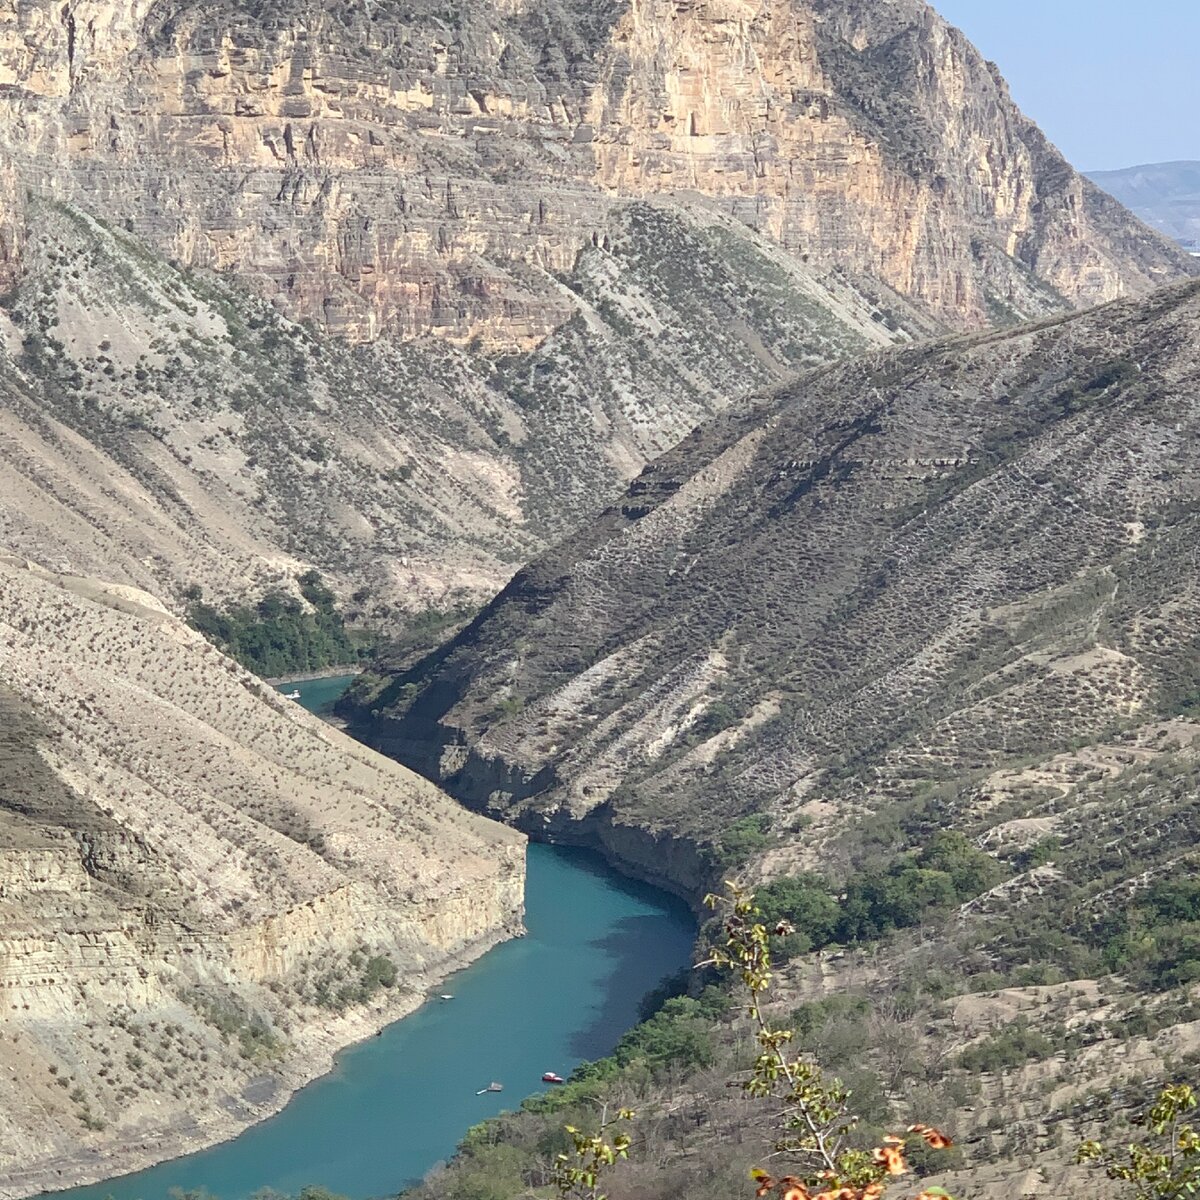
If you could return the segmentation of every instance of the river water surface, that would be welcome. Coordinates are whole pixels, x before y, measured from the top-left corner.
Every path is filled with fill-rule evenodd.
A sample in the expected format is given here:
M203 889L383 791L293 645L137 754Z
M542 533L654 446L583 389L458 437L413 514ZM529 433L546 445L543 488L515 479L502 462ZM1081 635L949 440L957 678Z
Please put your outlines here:
M647 992L688 963L695 927L687 906L657 890L622 879L589 853L531 844L528 854L526 937L497 946L442 986L454 999L433 999L412 1015L340 1055L334 1071L298 1093L279 1115L216 1147L133 1175L58 1194L73 1200L165 1200L171 1188L204 1189L223 1200L240 1200L265 1187L291 1193L315 1183L358 1200L394 1194L450 1155L468 1127L543 1089L539 1076L547 1070L566 1076L580 1061L605 1055L637 1020L639 1002ZM349 681L346 677L282 685L281 691L301 690L300 702L315 709L332 702ZM474 1094L494 1079L504 1085L503 1093Z

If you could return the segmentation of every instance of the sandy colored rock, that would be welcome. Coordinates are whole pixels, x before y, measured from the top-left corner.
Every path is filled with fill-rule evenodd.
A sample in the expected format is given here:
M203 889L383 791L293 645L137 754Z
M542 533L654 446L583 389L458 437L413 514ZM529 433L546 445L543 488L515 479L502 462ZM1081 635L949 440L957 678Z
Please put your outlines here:
M993 68L922 0L880 5L856 0L728 1L474 5L446 14L425 3L400 13L347 0L240 5L189 0L19 0L0 21L0 134L23 185L105 214L184 263L234 271L294 315L363 341L386 330L530 348L571 315L552 282L603 229L612 206L632 197L681 196L735 215L805 261L873 277L952 325L978 325L1004 311L1031 316L1063 302L1087 304L1142 290L1181 273L1186 260L1072 170L1015 107ZM8 184L3 244L11 275L24 238L19 187Z
M336 1049L414 1008L441 974L522 927L524 838L461 809L436 788L330 728L237 667L143 592L86 578L55 575L7 555L0 562L0 707L0 1021L8 1070L0 1074L0 1193L11 1196L111 1175L209 1144L278 1109L293 1089L327 1068ZM395 985L361 993L366 964L379 956L396 966Z
M0 439L0 543L55 568L133 583L176 605L189 582L211 581L215 599L253 597L316 566L375 621L492 595L522 562L567 534L703 419L802 370L877 347L1137 293L1196 269L1193 262L1073 171L1014 105L996 72L922 1L821 0L515 4L407 7L349 1L19 0L0 13L0 388L14 413Z

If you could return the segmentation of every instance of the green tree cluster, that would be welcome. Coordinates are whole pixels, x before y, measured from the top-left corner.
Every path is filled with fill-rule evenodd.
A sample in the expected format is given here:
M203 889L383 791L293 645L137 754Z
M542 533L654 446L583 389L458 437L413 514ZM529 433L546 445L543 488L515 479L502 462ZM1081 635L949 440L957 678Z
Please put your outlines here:
M721 835L712 851L712 865L721 870L739 866L770 845L772 840L770 833L772 822L769 814L755 813L733 820Z
M929 914L952 907L978 895L996 883L1002 874L999 864L958 832L937 833L923 850L899 857L885 868L852 876L838 895L819 875L785 876L759 888L755 900L768 926L785 920L794 931L774 944L777 959L785 959L833 944L850 945L875 940L890 931L916 925Z
M656 1073L672 1065L692 1068L712 1065L715 1055L711 1032L713 1023L725 1013L729 1006L729 996L721 989L711 986L704 989L699 997L679 996L667 1000L655 1014L626 1033L615 1048L612 1057L621 1068L642 1060Z
M709 985L698 996L680 995L666 999L654 1013L625 1033L609 1056L592 1062L583 1062L575 1069L566 1085L526 1099L521 1106L525 1111L539 1113L558 1112L597 1102L604 1085L628 1076L632 1070L660 1077L674 1068L695 1069L711 1065L717 1057L713 1036L714 1024L730 1010L730 996L724 988Z
M1200 878L1179 876L1152 885L1131 904L1110 910L1095 926L1095 937L1101 942L1104 964L1109 970L1124 974L1138 985L1154 990L1163 990L1200 981Z
M1021 1017L981 1042L966 1049L959 1055L959 1065L974 1074L1000 1071L1019 1067L1030 1061L1048 1058L1059 1049L1042 1031L1031 1028L1027 1019Z
M270 592L253 606L245 605L222 612L201 601L198 587L190 590L189 623L208 639L248 669L261 676L280 676L358 662L369 647L369 640L349 632L336 605L336 598L314 569L300 578L299 587L303 602L283 592Z
M397 967L387 955L378 955L367 958L357 951L350 955L349 966L361 972L356 980L341 982L334 973L328 973L318 980L312 997L320 1006L337 1011L365 1003L381 988L389 989L396 985L398 977Z

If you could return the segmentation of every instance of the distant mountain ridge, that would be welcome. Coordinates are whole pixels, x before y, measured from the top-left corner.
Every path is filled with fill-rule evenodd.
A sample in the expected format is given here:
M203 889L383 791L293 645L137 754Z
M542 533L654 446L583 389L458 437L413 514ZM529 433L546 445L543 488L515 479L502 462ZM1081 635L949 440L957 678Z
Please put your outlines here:
M1119 170L1088 173L1090 178L1148 224L1192 250L1200 250L1200 161L1181 161L1138 166Z

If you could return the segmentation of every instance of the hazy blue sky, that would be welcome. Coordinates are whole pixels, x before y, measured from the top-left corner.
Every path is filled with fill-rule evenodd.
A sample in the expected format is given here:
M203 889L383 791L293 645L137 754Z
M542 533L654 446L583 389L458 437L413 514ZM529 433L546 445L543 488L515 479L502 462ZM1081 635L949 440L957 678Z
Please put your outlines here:
M1153 162L1200 158L1200 0L931 0L935 8L969 36L985 57L998 63L1018 102L1077 167L1087 170L1102 170Z

